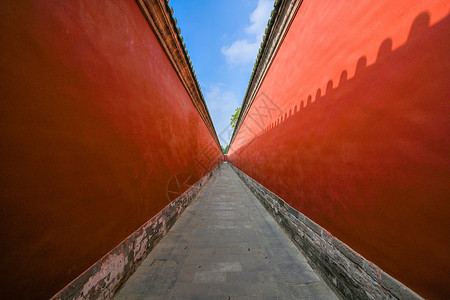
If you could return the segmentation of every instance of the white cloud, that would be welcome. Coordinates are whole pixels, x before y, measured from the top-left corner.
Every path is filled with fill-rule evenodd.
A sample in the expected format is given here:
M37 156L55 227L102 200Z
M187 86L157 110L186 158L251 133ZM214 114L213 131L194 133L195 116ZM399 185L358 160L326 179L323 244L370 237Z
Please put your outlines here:
M259 0L256 9L251 13L249 17L251 24L247 27L244 30L249 37L245 39L236 40L229 46L222 47L221 51L225 56L227 63L232 65L252 63L256 57L266 26L272 7L271 1L267 0Z
M256 54L259 48L259 44L255 42L256 43L249 43L248 40L237 40L227 47L227 46L222 47L222 52L225 56L228 63L233 64L244 64L250 62L256 58Z
M271 10L273 6L271 2L267 0L259 0L258 3L257 8L251 13L250 17L251 25L244 30L248 33L255 35L261 38L265 30Z
M228 144L232 134L233 130L229 125L231 116L239 105L238 101L233 92L226 89L224 84L219 83L208 85L205 90L205 97L211 117L215 126L216 131L218 135L219 140L223 147L224 147Z
M205 94L205 98L208 104L208 107L211 113L214 112L228 112L232 109L236 108L238 106L238 102L233 92L232 91L224 90L223 87L225 85L218 83L220 84L210 84Z

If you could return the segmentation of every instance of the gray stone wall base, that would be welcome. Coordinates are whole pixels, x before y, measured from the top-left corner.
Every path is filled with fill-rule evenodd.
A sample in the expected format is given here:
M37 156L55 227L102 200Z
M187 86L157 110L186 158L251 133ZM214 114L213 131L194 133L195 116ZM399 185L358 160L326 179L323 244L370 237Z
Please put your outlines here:
M217 171L218 167L216 167L176 199L169 203L166 207L127 238L121 243L50 299L52 300L67 299L111 299L123 283L132 275L139 265L147 256L159 241L169 230L184 210L192 201L211 176Z
M336 292L344 299L423 299L400 282L390 276L374 264L363 257L344 243L333 236L323 228L290 206L284 201L230 163L231 167L249 188L289 236L294 243L306 257L311 265L331 287Z

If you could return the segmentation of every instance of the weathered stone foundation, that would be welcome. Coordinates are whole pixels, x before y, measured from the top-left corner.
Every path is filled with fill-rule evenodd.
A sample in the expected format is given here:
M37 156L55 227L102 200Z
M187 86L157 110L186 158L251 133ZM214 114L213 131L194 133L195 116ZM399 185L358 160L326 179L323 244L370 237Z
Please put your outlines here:
M59 299L109 299L117 292L120 287L134 272L137 268L159 241L169 230L184 210L192 201L211 176L217 171L218 167L216 167L177 198L171 202L161 211L132 234L121 243L50 299L56 300Z
M277 222L286 232L299 249L304 253L312 267L316 269L323 278L331 287L345 299L423 299L398 281L390 276L374 264L363 257L341 241L336 238L323 228L290 206L280 198L231 164L230 165L233 169L271 214Z

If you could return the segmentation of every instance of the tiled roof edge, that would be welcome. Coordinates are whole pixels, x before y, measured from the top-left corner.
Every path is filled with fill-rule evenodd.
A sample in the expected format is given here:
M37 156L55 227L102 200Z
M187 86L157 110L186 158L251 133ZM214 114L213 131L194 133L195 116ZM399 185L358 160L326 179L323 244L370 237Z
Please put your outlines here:
M266 73L295 15L303 0L275 0L273 9L266 28L252 72L246 92L242 103L240 115L239 116L231 138L230 145L232 144L253 102L253 100Z
M211 134L220 150L221 148L217 135L200 86L191 61L183 38L181 35L181 30L177 25L177 20L173 16L173 8L169 6L169 0L135 0L151 28L154 32L167 56L171 62L174 68L181 80L193 103Z

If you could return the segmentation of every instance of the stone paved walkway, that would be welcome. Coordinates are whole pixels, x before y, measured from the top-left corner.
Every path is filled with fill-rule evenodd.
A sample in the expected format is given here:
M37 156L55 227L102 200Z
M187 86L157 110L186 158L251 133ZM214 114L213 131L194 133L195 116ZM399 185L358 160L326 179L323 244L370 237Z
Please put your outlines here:
M310 267L302 255L260 203L229 166L225 163L203 188L196 199L185 211L169 232L159 243L116 295L114 299L338 299Z

